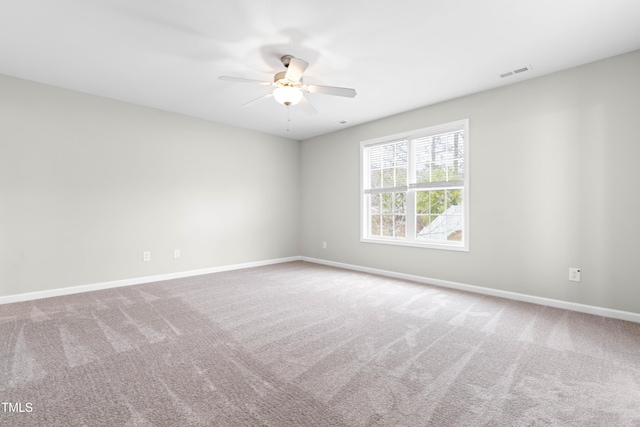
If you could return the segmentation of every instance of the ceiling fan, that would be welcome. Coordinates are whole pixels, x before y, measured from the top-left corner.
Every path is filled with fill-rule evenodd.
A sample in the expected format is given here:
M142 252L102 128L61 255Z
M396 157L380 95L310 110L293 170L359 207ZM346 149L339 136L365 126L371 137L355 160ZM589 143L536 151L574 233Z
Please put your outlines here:
M256 84L275 88L269 93L251 101L243 105L244 106L251 104L261 99L273 96L276 101L288 107L294 105L299 105L307 114L317 114L317 111L311 104L304 95L304 92L309 93L339 96L352 98L356 96L356 89L328 86L304 84L302 76L309 64L308 62L290 55L285 55L280 58L282 63L288 69L285 71L277 72L274 76L272 82L237 77L221 76L218 79L227 81Z

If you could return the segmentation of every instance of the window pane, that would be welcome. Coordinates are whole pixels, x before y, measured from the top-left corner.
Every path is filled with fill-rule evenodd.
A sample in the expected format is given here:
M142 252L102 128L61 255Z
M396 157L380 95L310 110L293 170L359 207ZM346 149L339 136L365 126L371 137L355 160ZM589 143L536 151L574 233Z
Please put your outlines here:
M381 216L379 215L371 215L370 220L370 228L371 226L370 234L373 236L379 236L381 233Z
M464 166L464 162L463 158L458 160L454 160L450 175L450 180L460 181L464 180L465 169Z
M395 224L394 225L395 237L406 237L406 217L403 215L396 215L394 219Z
M396 186L400 186L407 185L407 169L405 168L399 168L397 169L396 170Z
M429 192L425 191L421 191L416 193L416 214L425 214L429 213L430 209L429 204Z
M416 226L417 234L420 235L420 234L426 232L423 229L429 225L430 220L429 216L425 215L418 215L416 219Z
M394 202L393 197L393 193L383 193L380 195L381 199L381 212L385 214L389 214L393 213L393 206Z
M376 189L377 188L381 188L382 186L382 170L377 169L375 170L371 170L370 173L370 188Z
M373 214L379 214L381 211L381 200L380 195L376 194L368 196L370 197L370 213Z
M400 213L404 214L405 213L406 201L406 193L402 192L400 193L395 193L394 204L394 213Z
M447 147L450 158L450 180L462 180L464 177L464 138L464 133L460 131L452 133L448 139L448 147Z
M454 189L452 190L446 190L446 203L447 209L452 206L462 205L462 196L463 192L462 189Z
M383 159L382 164L383 167L390 167L394 166L395 162L395 144L388 144L390 145L386 145L382 146L383 152L383 154L382 159Z
M391 215L383 215L382 218L382 236L389 237L393 237L394 228L393 221L393 216Z
M374 147L372 147L368 149L369 153L370 167L370 169L380 169L382 166L382 147L378 146Z
M441 164L432 163L431 166L431 182L446 182L448 177L446 164L440 163Z
M407 142L403 142L401 143L396 144L396 166L401 166L399 167L406 166L408 158L407 160L408 153L407 148Z
M450 241L462 241L462 230L454 230L447 236L447 240Z
M425 215L419 217L420 221L420 226L416 228L416 239L432 240L438 238L437 233L437 224L436 220L439 216L431 215Z
M430 214L439 214L444 213L445 209L445 190L435 190L433 191L429 191L430 207Z
M430 182L431 162L431 157L429 148L426 144L416 143L415 149L416 153L415 159L416 178L416 182L420 183L423 182Z
M395 186L394 173L394 168L386 168L384 169L383 170L383 187L393 187Z

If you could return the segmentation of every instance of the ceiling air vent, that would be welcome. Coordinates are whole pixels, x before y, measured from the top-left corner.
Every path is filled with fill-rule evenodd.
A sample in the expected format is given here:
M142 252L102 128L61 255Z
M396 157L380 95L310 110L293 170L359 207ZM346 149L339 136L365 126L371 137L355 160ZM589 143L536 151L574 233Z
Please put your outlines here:
M500 74L499 75L500 78L504 78L515 75L523 73L531 70L533 68L529 65L524 67L523 67L510 71Z

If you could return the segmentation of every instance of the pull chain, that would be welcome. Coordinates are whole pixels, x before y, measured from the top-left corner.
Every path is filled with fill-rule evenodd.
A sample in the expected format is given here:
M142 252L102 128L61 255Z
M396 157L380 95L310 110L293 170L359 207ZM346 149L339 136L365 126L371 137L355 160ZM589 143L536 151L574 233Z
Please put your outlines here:
M287 111L287 132L291 131L290 130L290 107L289 103L286 103Z

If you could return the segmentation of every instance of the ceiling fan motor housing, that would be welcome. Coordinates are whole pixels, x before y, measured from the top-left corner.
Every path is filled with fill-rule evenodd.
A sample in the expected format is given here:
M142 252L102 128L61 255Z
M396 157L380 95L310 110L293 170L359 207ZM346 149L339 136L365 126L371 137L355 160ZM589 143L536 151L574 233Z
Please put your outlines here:
M275 74L273 79L274 85L281 87L288 87L301 88L303 84L302 77L298 82L294 82L286 78L286 71L282 71Z

